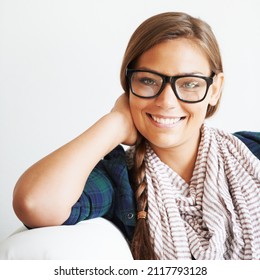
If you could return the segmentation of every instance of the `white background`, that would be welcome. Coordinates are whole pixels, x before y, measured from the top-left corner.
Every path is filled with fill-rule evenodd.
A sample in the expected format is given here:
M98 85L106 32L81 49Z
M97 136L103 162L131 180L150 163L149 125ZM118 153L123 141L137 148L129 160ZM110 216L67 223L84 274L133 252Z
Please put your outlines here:
M212 1L208 0L133 0L129 1L119 0L70 0L0 0L0 241L21 225L12 210L12 193L15 183L21 174L33 163L81 133L100 117L110 110L115 100L122 92L119 81L119 73L122 57L129 38L135 29L143 20L157 13L169 11L183 11L207 21L212 27L218 39L222 53L226 78L225 87L221 107L217 115L210 121L211 125L233 132L239 130L260 130L259 117L260 73L259 69L260 59L260 8L257 0Z

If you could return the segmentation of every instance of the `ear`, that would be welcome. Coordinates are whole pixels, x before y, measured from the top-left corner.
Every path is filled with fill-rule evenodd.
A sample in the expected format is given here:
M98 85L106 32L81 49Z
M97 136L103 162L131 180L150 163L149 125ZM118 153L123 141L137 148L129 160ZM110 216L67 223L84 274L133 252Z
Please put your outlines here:
M222 73L218 73L218 74L214 76L213 81L212 88L210 96L209 104L212 106L215 106L217 103L221 95L224 83L224 74Z

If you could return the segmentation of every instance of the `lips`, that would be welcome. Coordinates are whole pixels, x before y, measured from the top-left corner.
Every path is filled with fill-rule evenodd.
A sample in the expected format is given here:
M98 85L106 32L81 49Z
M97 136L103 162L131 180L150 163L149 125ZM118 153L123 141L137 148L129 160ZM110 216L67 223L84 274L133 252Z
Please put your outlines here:
M173 125L177 123L181 120L185 118L186 117L161 117L149 114L149 115L156 123L164 125Z

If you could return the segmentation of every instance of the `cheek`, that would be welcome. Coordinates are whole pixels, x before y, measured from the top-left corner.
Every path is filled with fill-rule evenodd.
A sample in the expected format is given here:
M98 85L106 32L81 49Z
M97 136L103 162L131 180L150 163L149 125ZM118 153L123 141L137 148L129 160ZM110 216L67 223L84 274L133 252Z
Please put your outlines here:
M146 104L143 104L142 100L136 100L136 97L132 97L129 101L130 109L132 116L133 121L137 129L141 132L144 128L144 124L146 115L145 114L145 110Z
M192 104L184 105L182 106L184 111L188 113L189 116L193 119L198 119L204 121L206 115L208 104L208 103L205 99L202 103Z
M132 116L133 121L137 129L139 129L141 125L142 121L142 115L141 111L142 112L140 107L136 105L130 104L130 108Z

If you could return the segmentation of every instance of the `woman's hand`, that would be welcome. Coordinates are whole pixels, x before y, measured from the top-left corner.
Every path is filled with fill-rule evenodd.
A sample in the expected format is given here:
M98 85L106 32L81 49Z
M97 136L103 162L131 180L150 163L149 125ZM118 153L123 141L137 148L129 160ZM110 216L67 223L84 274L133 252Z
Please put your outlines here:
M123 140L122 144L129 145L130 146L135 144L137 140L138 133L133 121L129 105L129 99L127 95L128 94L123 93L117 100L114 105L113 110L112 108L111 112L118 113L124 118L124 127L120 127L125 133L124 142Z

